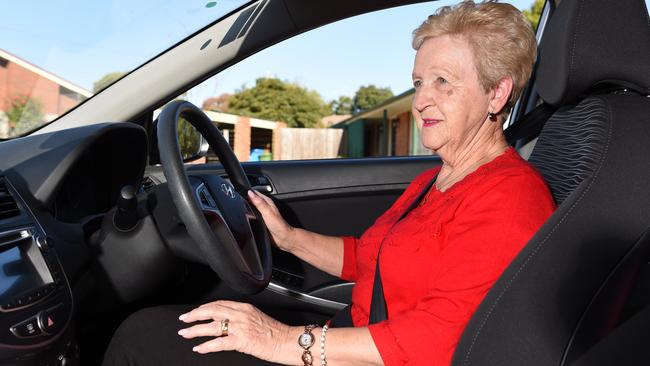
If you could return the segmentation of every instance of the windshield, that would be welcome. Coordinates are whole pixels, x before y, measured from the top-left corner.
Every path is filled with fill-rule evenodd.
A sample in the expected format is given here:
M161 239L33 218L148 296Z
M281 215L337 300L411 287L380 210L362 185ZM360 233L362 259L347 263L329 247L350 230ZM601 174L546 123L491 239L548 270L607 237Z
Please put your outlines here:
M22 135L54 120L131 71L176 43L250 0L188 1L128 1L124 0L104 1L67 0L67 1L34 2L16 1L3 3L0 8L3 15L0 24L0 138L5 139Z

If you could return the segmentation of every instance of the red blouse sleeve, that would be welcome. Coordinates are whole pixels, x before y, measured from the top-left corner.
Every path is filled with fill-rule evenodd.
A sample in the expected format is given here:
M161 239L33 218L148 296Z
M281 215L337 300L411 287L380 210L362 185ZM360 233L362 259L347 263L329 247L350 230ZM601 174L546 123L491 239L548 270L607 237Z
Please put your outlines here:
M385 365L449 365L456 345L469 319L487 292L514 257L554 210L554 203L544 183L535 176L525 176L505 177L501 176L486 189L485 184L476 191L472 191L458 208L457 215L453 222L447 224L441 235L442 249L436 270L428 274L429 286L427 295L420 300L415 309L370 326L369 330Z
M353 237L349 236L347 237L343 237L344 245L344 254L342 271L340 277L341 279L354 282L357 278L356 261L356 253L357 239Z

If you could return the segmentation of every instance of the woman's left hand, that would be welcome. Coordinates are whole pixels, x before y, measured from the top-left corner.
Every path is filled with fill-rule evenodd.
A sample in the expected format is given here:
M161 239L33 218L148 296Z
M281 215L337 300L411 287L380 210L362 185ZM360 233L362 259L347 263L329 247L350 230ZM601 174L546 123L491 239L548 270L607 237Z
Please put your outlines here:
M273 362L278 362L287 355L281 355L282 344L287 340L291 327L280 322L268 316L250 304L221 300L205 304L179 317L180 320L186 323L191 323L199 321L210 321L206 323L199 324L183 329L178 332L181 336L188 339L198 337L217 337L192 348L196 352L202 354L229 350L233 350L251 355L261 359ZM228 319L228 335L222 335L222 323L223 319Z

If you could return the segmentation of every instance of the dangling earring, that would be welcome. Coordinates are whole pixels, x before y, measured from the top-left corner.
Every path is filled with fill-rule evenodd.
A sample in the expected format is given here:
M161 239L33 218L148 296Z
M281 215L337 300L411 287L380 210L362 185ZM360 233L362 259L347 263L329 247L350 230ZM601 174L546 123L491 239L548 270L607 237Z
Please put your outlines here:
M496 122L497 120L497 115L495 113L489 112L488 115L489 120L493 122Z

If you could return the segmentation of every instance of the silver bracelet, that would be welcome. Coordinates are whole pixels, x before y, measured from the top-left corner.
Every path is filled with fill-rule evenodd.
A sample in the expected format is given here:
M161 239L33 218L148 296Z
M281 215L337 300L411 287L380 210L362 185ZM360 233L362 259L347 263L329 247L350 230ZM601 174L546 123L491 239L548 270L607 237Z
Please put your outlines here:
M326 333L328 328L328 324L325 324L322 329L320 339L320 350L321 366L325 366L327 365L327 361L325 355L325 345Z

